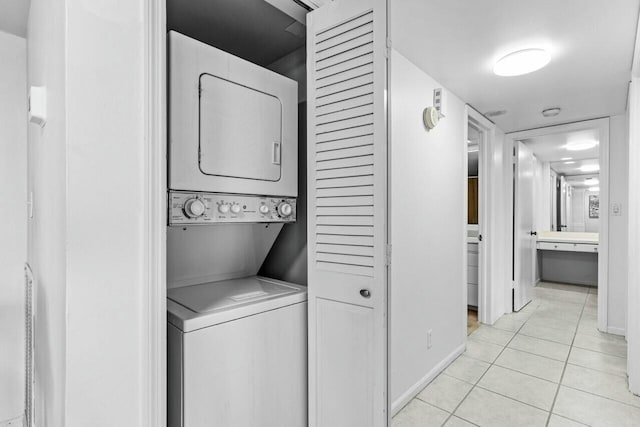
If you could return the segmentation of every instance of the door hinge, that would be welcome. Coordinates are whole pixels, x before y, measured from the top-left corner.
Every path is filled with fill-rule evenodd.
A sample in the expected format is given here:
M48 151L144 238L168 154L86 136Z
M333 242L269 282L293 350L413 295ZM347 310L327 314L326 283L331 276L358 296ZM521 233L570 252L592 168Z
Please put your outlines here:
M388 58L390 58L391 54L392 44L391 40L388 36L386 39L385 53L385 57Z
M34 208L34 206L33 191L29 192L27 203L27 208L28 218L33 218Z
M388 267L389 266L391 265L392 255L392 246L391 244L387 244L385 248L385 263Z

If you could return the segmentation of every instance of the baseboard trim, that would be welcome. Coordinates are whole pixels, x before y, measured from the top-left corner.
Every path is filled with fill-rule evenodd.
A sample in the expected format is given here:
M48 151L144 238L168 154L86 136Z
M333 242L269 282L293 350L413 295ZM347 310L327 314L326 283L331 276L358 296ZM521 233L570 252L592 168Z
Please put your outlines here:
M607 329L607 333L622 336L626 336L626 332L624 328L614 327L609 326Z
M465 351L466 343L464 343L458 347L423 377L392 403L391 410L391 417L395 416L400 410L416 396L439 374L459 356Z

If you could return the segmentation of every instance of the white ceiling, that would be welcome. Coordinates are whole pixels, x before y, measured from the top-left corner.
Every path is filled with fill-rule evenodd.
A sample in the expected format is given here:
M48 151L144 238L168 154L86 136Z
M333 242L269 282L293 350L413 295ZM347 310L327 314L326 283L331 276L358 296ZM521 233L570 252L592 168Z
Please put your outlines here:
M27 24L30 0L0 0L0 31L6 32L12 34L25 38L27 34Z
M522 140L526 145L530 147L536 157L543 162L550 162L551 168L560 174L569 175L582 175L586 173L581 171L580 167L588 165L599 165L599 144L592 148L584 150L574 151L567 150L566 145L570 143L586 141L596 141L599 143L599 129L586 129L576 131L551 134Z
M540 160L546 162L551 162L570 157L574 160L580 159L599 158L599 145L589 149L576 151L567 150L566 145L570 143L586 141L595 141L599 143L599 129L592 129L590 130L584 130L551 134L523 140L524 143L531 147L536 157Z
M588 174L590 175L574 176L569 176L566 178L566 182L575 188L582 188L598 186L600 185L599 180L599 174Z
M445 87L483 113L499 110L507 110L506 114L492 118L501 129L507 132L624 113L633 52L640 0L547 0L525 1L501 0L393 0L391 4L391 37L394 48L428 73ZM493 74L492 68L495 61L510 52L531 47L543 47L551 53L552 59L548 66L531 74L514 77L500 77ZM563 110L556 118L545 118L540 114L543 109L557 106Z
M591 159L578 160L571 164L567 164L564 162L554 162L550 163L550 168L559 174L568 176L573 175L581 175L590 174L580 170L581 166L586 166L599 165L599 159L595 158Z

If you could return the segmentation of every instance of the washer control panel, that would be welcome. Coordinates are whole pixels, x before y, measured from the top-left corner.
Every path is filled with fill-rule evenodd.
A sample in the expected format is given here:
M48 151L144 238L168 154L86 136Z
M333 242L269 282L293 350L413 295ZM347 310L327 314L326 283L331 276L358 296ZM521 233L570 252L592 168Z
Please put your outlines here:
M283 223L296 221L296 198L243 195L233 195L213 193L203 193L170 191L169 196L169 225L237 223L253 223L276 222Z

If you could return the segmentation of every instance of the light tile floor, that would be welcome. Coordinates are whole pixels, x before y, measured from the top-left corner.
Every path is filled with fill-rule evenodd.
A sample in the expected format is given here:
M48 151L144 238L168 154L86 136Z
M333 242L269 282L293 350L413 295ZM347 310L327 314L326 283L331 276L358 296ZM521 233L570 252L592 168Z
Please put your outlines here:
M392 427L466 426L502 426L509 427L532 426L600 426L611 427L640 426L640 397L632 395L627 389L626 368L626 341L621 337L602 333L597 330L597 290L592 288L541 282L534 290L534 300L519 312L504 316L492 326L483 325L469 336L467 350L393 418Z

